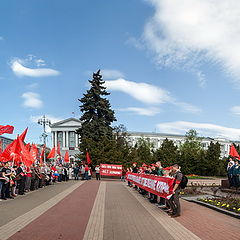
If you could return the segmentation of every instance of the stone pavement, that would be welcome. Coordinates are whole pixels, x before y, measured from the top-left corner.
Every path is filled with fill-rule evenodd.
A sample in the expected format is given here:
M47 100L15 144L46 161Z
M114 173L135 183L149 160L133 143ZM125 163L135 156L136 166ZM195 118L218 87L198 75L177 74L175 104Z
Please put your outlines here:
M174 239L183 240L195 240L199 239L208 240L226 239L231 240L236 239L240 239L240 222L239 220L196 204L181 200L182 208L182 216L175 219L170 218L167 214L152 204L133 189L126 186L126 184L116 180L110 180L100 181L92 180L90 181L70 181L67 183L61 183L30 193L25 196L12 200L0 202L0 239L23 240L53 240L57 239L70 240L134 240L149 239L170 240Z

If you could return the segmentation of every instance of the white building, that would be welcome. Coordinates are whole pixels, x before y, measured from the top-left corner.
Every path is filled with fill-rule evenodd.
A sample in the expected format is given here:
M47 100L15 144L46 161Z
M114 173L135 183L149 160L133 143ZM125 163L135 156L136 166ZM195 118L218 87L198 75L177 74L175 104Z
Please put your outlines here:
M75 160L75 154L79 153L79 148L78 150L79 142L79 137L76 131L81 125L81 121L75 118L68 118L70 119L63 120L50 125L52 136L52 146L53 146L57 147L58 143L60 144L61 154L64 155L67 150L69 151L69 155L71 160Z
M128 132L130 136L129 135L130 142L132 145L136 144L139 139L143 138L149 140L149 142L153 144L154 149L158 149L166 138L169 140L173 141L175 145L179 147L185 140L186 139L184 135L165 134L161 133L138 132ZM211 141L214 143L218 143L220 144L221 152L221 158L226 157L228 157L230 148L230 145L234 142L226 139L215 138L211 138L207 137L208 138L203 138L201 142L202 147L206 150L209 146ZM234 143L238 144L240 143L235 141Z
M70 118L50 125L51 130L52 134L52 142L53 146L57 146L58 142L60 143L62 155L64 154L67 149L73 160L75 154L79 153L78 147L79 143L79 137L76 133L76 131L81 125L81 121L75 118ZM185 140L185 136L183 135L166 134L160 133L138 132L128 132L129 136L129 144L134 145L140 138L148 139L153 145L155 150L160 147L162 143L166 138L173 141L175 145L179 147ZM221 158L228 157L230 146L233 142L229 140L225 139L214 138L210 138L206 137L208 138L203 138L201 143L203 148L207 149L211 141L214 143L219 142L221 149ZM240 142L236 142L234 143L239 144Z

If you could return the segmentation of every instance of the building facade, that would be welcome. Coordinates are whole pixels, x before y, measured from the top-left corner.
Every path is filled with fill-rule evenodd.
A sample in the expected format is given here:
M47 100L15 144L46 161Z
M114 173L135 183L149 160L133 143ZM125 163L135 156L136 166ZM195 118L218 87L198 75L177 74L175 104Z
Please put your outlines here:
M138 141L138 140L142 138L148 140L149 140L149 142L153 144L153 149L158 149L166 138L169 140L173 141L176 146L180 147L180 145L184 143L186 139L185 135L164 134L160 133L137 132L128 132L129 134L129 141L131 145L135 145ZM216 143L218 142L220 145L221 154L221 158L230 156L229 155L229 153L230 147L233 142L237 144L237 146L240 142L236 141L231 141L226 139L218 138L212 138L206 137L208 138L202 138L201 143L203 149L207 150L211 142Z
M13 142L13 139L8 138L6 137L0 136L0 147L2 150L3 151L7 146L8 145Z
M56 147L59 141L61 148L61 154L65 154L66 150L69 150L69 155L70 153L72 159L75 159L75 154L79 153L78 147L79 143L79 137L77 133L76 135L76 131L81 125L81 121L75 118L70 118L50 125L51 130L52 134L52 145ZM150 141L153 145L153 149L158 149L162 144L165 139L172 140L176 146L180 147L180 145L184 143L185 139L186 139L184 135L165 134L161 133L137 132L128 132L129 136L129 144L133 146L137 143L138 140L142 138ZM229 156L230 145L234 142L226 139L216 138L212 138L206 137L208 138L202 138L201 143L202 147L206 150L209 146L211 142L216 143L217 141L220 145L221 151L221 158ZM233 143L240 144L240 142L236 141Z
M52 146L58 147L57 146L59 142L60 146L61 153L64 157L66 150L67 152L68 149L70 158L72 161L76 160L76 159L75 155L79 153L78 147L79 145L79 137L76 131L81 125L81 121L75 118L68 118L70 119L63 120L50 125L52 136Z

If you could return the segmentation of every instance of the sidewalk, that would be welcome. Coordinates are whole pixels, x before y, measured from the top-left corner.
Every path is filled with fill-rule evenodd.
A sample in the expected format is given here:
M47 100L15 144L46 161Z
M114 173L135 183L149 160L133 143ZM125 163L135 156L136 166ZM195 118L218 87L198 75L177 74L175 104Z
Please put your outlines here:
M239 220L196 204L181 200L182 210L182 216L178 218L172 219L164 212L151 203L136 191L118 180L114 180L98 181L93 180L84 182L76 181L72 181L66 190L67 184L59 194L60 189L55 189L57 194L54 195L54 188L51 189L51 197L46 201L37 199L39 194L28 195L27 202L32 206L30 209L25 206L19 206L25 211L19 211L16 215L15 219L9 218L7 223L2 224L0 228L0 239L23 240L55 240L59 239L64 240L144 240L152 239L163 240L197 240L201 239L206 240L232 240L239 239L240 233ZM24 204L22 198L4 203L9 209L11 205ZM50 188L42 189L42 195L49 195ZM30 204L31 201L38 203L38 207ZM7 212L5 210L3 216L1 213L1 218L7 216ZM7 228L8 233L4 232Z

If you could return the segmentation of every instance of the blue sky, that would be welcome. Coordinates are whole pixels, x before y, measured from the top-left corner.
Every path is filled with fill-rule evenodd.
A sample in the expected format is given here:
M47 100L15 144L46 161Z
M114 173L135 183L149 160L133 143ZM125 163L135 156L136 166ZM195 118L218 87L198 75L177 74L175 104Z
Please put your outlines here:
M74 111L76 118L80 116L78 100L87 89L92 72L101 69L108 90L111 94L109 98L118 120L116 124L123 124L131 131L161 132L168 133L183 134L190 128L197 129L200 135L240 140L239 124L240 120L239 86L240 80L240 3L236 0L227 1L219 0L182 0L180 5L177 0L107 0L103 1L75 0L24 0L3 0L0 4L0 57L1 107L0 125L11 124L15 126L14 135L4 135L12 138L29 126L27 141L40 143L41 128L35 121L45 113L53 122L71 117Z

